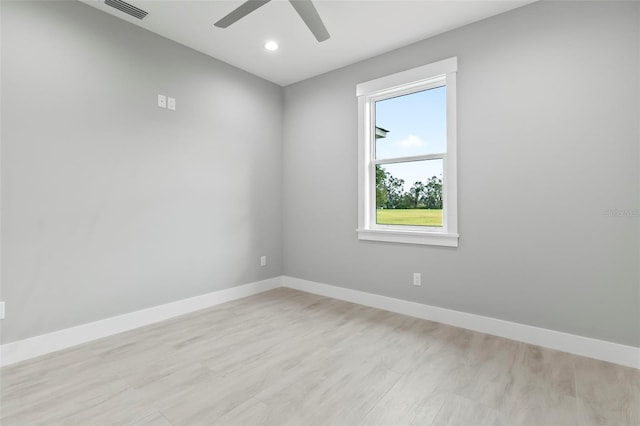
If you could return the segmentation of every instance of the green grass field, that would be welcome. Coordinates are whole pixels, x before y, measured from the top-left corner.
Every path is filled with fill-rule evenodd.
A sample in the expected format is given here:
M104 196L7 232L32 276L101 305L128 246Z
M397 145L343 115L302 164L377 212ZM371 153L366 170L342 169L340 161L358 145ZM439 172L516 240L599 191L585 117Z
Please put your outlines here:
M429 226L442 226L443 218L441 209L385 209L381 210L377 210L377 224L398 225Z

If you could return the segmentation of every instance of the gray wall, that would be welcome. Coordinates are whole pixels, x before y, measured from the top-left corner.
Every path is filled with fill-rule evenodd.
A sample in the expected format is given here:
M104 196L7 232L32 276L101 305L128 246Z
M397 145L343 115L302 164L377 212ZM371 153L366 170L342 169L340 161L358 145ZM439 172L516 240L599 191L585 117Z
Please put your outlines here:
M640 171L640 3L537 3L283 89L77 2L2 2L2 299L7 301L7 319L2 322L2 344L75 325L282 274L636 346L640 346L640 220L637 216L609 217L604 211L639 209ZM458 55L460 246L456 249L357 241L357 117L355 87L357 83L455 55ZM178 111L172 112L155 107L158 92L178 98ZM411 287L411 272L423 272L423 287ZM270 257L267 268L257 266L262 253Z
M284 142L284 273L290 276L640 347L639 286L639 103L640 3L542 2L516 10L285 88ZM458 249L357 241L357 116L355 84L452 56L458 56L459 229L461 236ZM610 217L603 214L608 209L635 210L636 216ZM423 273L423 287L411 286L412 271Z
M2 2L2 298L7 304L7 318L2 323L2 344L76 325L282 274L281 215L281 146L283 102L282 88L77 2ZM177 111L171 112L155 106L158 92L177 98ZM268 267L259 267L259 255L268 255Z

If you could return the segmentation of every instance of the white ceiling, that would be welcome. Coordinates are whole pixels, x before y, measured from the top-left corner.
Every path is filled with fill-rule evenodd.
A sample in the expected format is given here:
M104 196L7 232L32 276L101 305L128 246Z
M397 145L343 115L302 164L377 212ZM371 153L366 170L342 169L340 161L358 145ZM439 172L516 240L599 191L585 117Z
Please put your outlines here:
M285 86L450 30L530 3L534 0L409 0L315 0L314 3L332 38L319 44L287 0L273 0L225 29L216 28L213 24L241 4L244 0L125 0L150 13L141 21L104 4L104 0L79 0L89 5L280 85ZM266 51L263 46L268 39L279 42L280 50L273 52Z

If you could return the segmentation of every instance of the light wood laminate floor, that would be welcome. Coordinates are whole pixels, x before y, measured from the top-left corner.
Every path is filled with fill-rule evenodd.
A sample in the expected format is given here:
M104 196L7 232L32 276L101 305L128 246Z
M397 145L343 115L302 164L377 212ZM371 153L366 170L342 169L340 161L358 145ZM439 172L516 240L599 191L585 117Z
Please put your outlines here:
M5 425L244 425L499 425L534 424L543 425L640 424L640 371L501 338L288 289L278 289L0 369L1 405L0 424Z

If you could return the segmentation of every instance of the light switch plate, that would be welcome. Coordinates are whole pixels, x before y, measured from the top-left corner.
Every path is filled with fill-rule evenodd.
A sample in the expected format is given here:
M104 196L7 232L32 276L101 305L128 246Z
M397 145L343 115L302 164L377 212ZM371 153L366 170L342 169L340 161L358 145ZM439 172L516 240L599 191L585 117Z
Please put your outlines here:
M166 96L164 95L158 94L158 107L162 108L166 108Z

